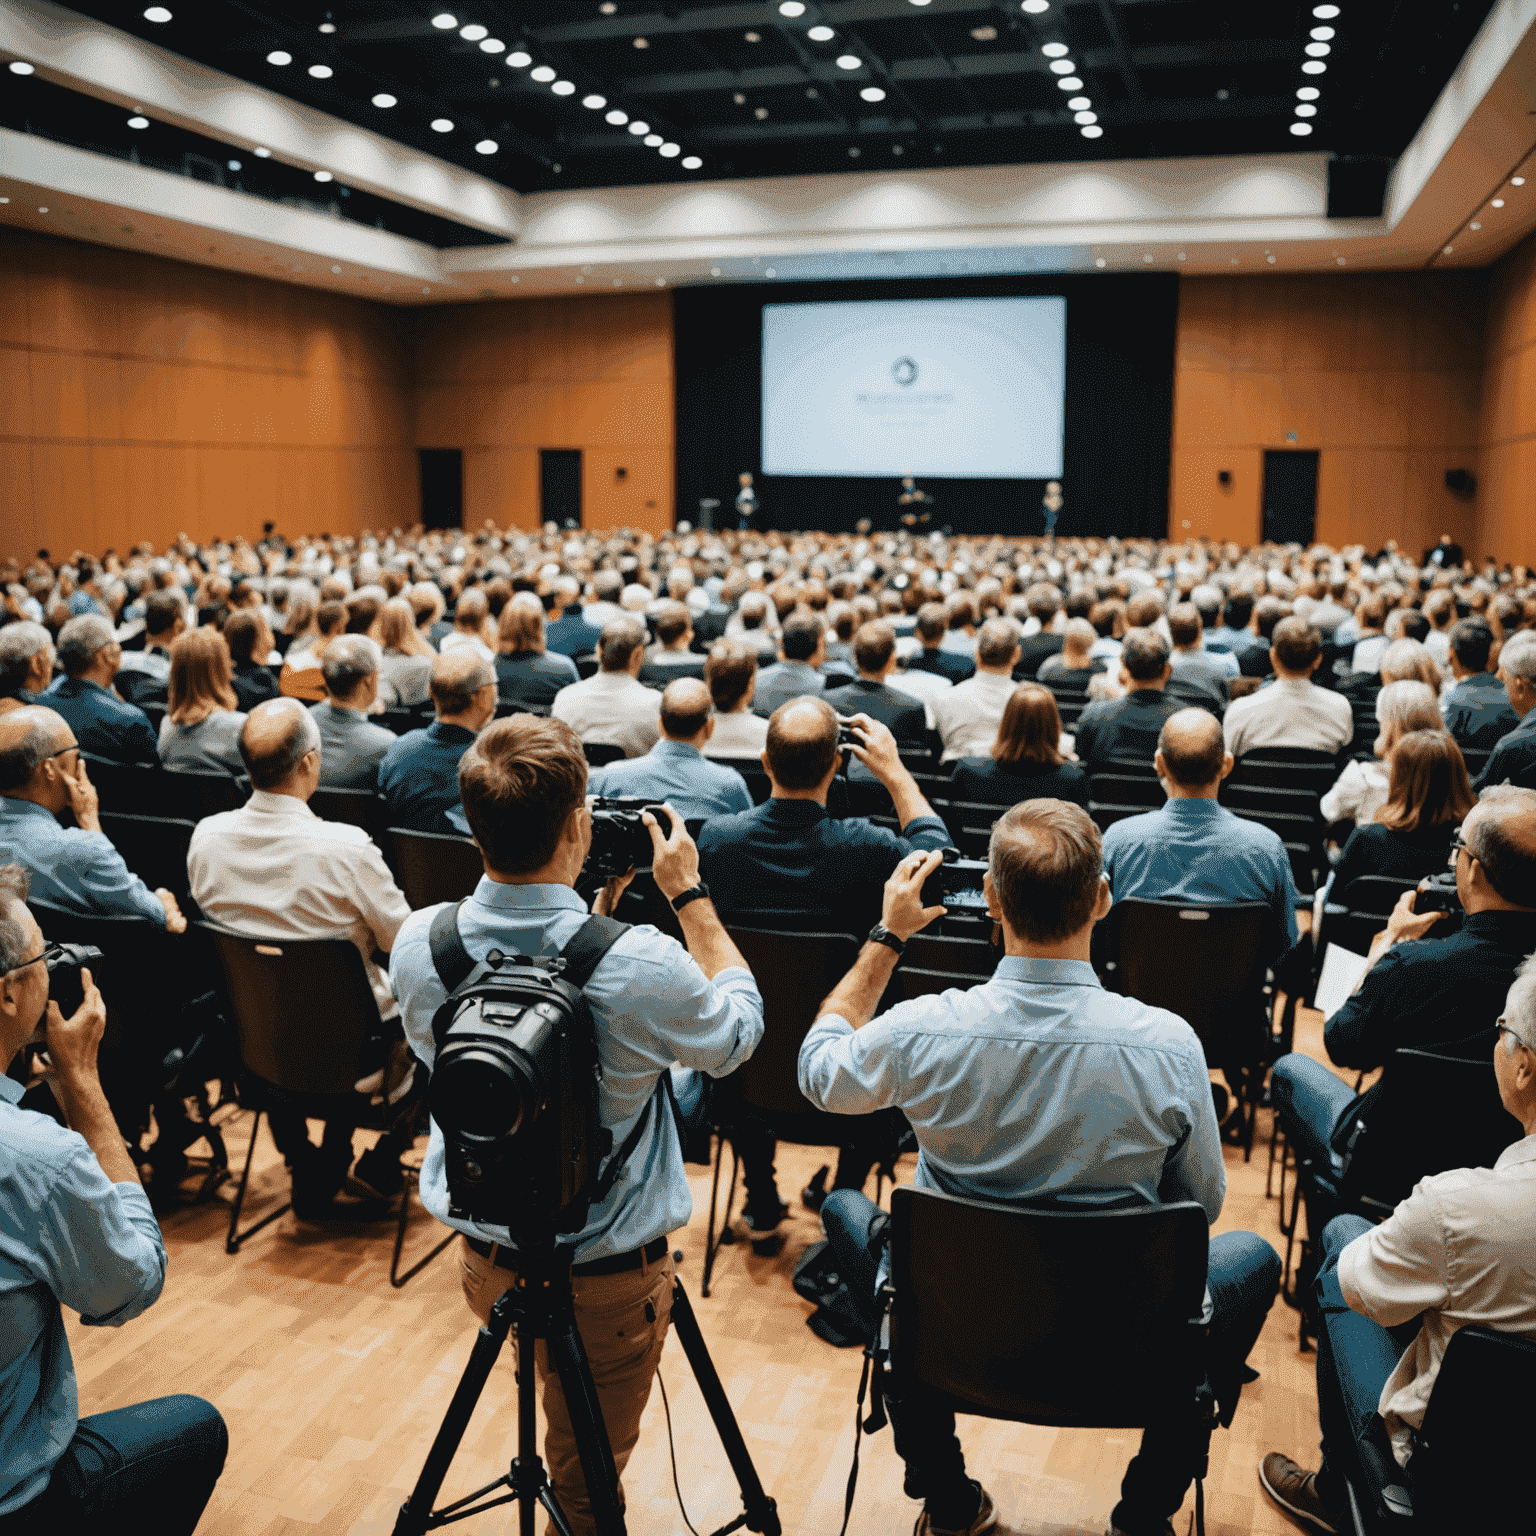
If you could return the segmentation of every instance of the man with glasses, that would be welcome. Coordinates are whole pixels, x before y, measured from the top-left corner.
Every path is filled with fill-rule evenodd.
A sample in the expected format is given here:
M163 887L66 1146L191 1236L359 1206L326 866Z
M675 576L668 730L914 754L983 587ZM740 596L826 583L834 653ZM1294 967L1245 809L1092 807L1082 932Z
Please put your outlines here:
M97 1050L106 1020L101 994L84 971L82 1005L67 1021L49 1000L49 961L56 957L24 903L29 890L24 870L0 866L0 1064L11 1064L46 1017L45 1042L68 1129L49 1117L20 1109L23 1083L0 1075L0 1446L0 1531L62 1529L133 1524L152 1508L154 1528L171 1536L191 1536L223 1467L228 1435L217 1409L197 1397L171 1396L80 1419L77 1386L61 1309L68 1305L86 1326L120 1326L144 1312L161 1294L166 1262L161 1234L97 1075Z
M1355 1478L1358 1438L1385 1430L1398 1463L1410 1469L1415 1442L1450 1336L1470 1323L1536 1339L1536 1289L1530 1263L1536 1248L1536 962L1523 963L1494 1025L1493 1066L1502 1103L1525 1133L1500 1155L1493 1168L1463 1168L1425 1178L1379 1227L1358 1216L1337 1216L1322 1233L1323 1259L1316 1287L1323 1325L1318 1337L1317 1374L1323 1462L1313 1473L1277 1451L1260 1462L1259 1481L1283 1510L1310 1529L1328 1532L1352 1530L1343 1480Z

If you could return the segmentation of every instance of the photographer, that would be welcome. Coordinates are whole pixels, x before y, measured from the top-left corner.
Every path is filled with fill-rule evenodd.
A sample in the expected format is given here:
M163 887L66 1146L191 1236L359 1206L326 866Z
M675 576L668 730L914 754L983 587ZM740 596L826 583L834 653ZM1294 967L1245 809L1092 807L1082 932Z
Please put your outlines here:
M647 925L627 930L599 962L584 990L593 1017L601 1074L599 1117L619 1148L638 1121L651 1117L611 1193L593 1208L576 1244L572 1270L576 1314L617 1468L621 1474L634 1445L670 1319L673 1271L668 1235L689 1221L691 1202L676 1125L656 1087L674 1062L722 1077L750 1056L762 1034L762 1004L755 982L699 885L697 850L674 812L668 836L647 812L657 886L676 905L688 951ZM582 928L588 910L574 889L593 842L593 818L586 799L587 767L576 732L559 720L517 715L491 724L465 753L457 770L463 810L484 858L485 876L458 911L458 932L469 955L478 961L492 951L552 957ZM401 929L392 952L391 979L413 1050L430 1068L437 1056L432 1019L447 997L431 955L429 932L438 907L413 913ZM555 1494L577 1536L595 1530L576 1443L560 1384L540 1344L536 1360L548 1428L545 1449ZM452 1221L466 1235L461 1254L465 1300L483 1323L498 1297L515 1283L517 1256L505 1229ZM422 1201L439 1220L449 1221L443 1136L435 1120L421 1178ZM609 880L593 907L606 916L629 881Z
M161 1234L97 1077L96 1056L107 1015L89 970L82 970L83 1004L67 1021L49 1000L51 951L27 907L26 873L13 864L0 869L0 1062L9 1067L46 1015L46 1043L68 1129L48 1117L17 1108L24 1085L0 1075L0 1342L0 1533L129 1526L147 1518L167 1536L191 1536L222 1469L228 1444L224 1422L212 1405L189 1395L162 1398L79 1420L77 1382L60 1309L68 1304L87 1326L119 1326L144 1312L160 1296L166 1261Z

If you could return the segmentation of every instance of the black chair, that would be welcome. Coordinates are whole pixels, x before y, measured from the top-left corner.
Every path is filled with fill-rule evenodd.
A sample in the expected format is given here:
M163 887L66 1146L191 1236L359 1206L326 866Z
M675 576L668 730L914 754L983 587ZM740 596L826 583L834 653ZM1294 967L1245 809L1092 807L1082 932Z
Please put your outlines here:
M965 858L987 858L992 827L1011 807L1007 805L940 799L931 801L934 810L943 820L955 846Z
M1279 836L1286 849L1298 894L1308 899L1312 897L1328 867L1325 849L1326 827L1318 807L1318 797L1310 790L1248 784L1223 789L1221 800L1235 815L1267 827Z
M89 779L98 792L99 803L102 810L130 814L148 814L145 803L152 794L151 780L161 772L158 765L125 764L82 751L79 758L86 768Z
M710 760L722 766L733 769L741 775L755 804L764 804L771 795L771 784L759 758L744 758L712 757Z
M417 710L410 707L398 706L385 709L377 715L370 717L374 722L383 725L399 737L420 727L422 722Z
M383 799L373 790L322 786L315 790L308 803L312 812L321 819L360 827L375 841L379 841L387 819L388 809Z
M1115 1211L996 1205L903 1185L892 1191L891 1213L890 1394L919 1390L960 1413L1038 1425L1105 1428L1143 1427L1186 1416L1196 1431L1196 1512L1203 1532L1203 1479L1216 1406L1206 1379L1204 1302L1209 1237L1205 1212L1193 1201ZM986 1263L963 1261L984 1254Z
M596 674L599 667L599 659L596 653L586 653L572 658L577 668L580 680L585 680Z
M1458 1329L1450 1339L1423 1416L1411 1465L1412 1491L1407 1488L1379 1417L1359 1440L1359 1465L1346 1482L1355 1536L1395 1533L1510 1532L1529 1528L1531 1520L1529 1481L1520 1455L1499 1454L1495 1447L1529 1444L1536 1431L1536 1341L1473 1324Z
M995 970L1002 951L989 942L975 938L946 936L923 930L908 940L902 964L944 973L963 979L961 984L974 985L978 978L989 978Z
M1233 771L1223 786L1223 790L1244 785L1311 791L1318 798L1327 793L1337 778L1339 770L1338 754L1312 749L1277 747L1253 749L1237 760Z
M1476 778L1483 770L1492 753L1492 749L1473 749L1462 747L1462 753L1469 778Z
M1105 768L1090 770L1088 812L1102 832L1115 822L1163 806L1167 797L1150 764L1116 762Z
M902 964L895 973L885 997L896 1001L912 1001L918 998L942 993L952 989L966 989L980 983L984 978Z
M360 1076L364 1041L378 1026L378 1009L357 949L350 940L265 940L241 936L208 921L197 925L212 936L234 1012L241 1070L241 1103L253 1111L250 1139L225 1241L226 1253L235 1254L246 1240L291 1209L287 1200L240 1232L238 1228L262 1116L276 1107L296 1109L315 1119L339 1118L358 1126L380 1125L382 1113L351 1087ZM439 1244L402 1276L399 1262L409 1218L409 1183L418 1172L402 1164L407 1179L402 1194L390 1275L391 1285L402 1286L451 1243L452 1233Z
M495 718L502 719L517 714L528 714L545 718L550 717L552 706L548 704L530 704L516 700L498 699L495 711Z
M1267 1062L1270 1029L1265 985L1275 923L1272 907L1260 902L1213 905L1127 899L1116 903L1106 924L1106 982L1115 990L1186 1019L1202 1044L1208 1066L1228 1072L1243 1116L1244 1159L1250 1159L1257 1109Z
M624 758L626 754L623 748L612 744L583 742L582 749L589 767L601 767Z
M1418 881L1410 878L1380 875L1364 875L1350 882L1347 903L1329 902L1322 908L1321 921L1314 930L1315 966L1319 975L1327 944L1337 944L1357 954L1365 955L1375 934L1381 931L1403 893L1415 889Z
M199 821L205 817L239 808L248 798L250 786L247 779L224 773L195 771L174 771L161 768L147 772L138 790L140 797L137 804L112 806L114 810L166 818Z
M102 812L99 819L102 830L122 857L129 870L153 889L167 888L184 904L189 894L187 854L196 823L190 820Z
M401 890L413 911L448 901L457 901L471 895L485 871L478 847L472 840L452 835L422 832L397 827L388 829L386 837L391 863Z

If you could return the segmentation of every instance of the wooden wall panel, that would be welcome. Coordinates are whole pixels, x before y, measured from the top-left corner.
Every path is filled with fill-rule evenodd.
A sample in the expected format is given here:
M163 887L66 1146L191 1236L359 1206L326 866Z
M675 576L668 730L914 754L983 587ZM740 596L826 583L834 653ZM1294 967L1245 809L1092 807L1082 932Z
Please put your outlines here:
M1481 446L1474 536L1470 542L1478 557L1526 565L1536 564L1536 399L1536 239L1528 239L1494 268L1490 288L1482 389Z
M1319 451L1317 538L1336 545L1360 541L1376 548L1390 538L1418 552L1448 530L1465 543L1473 533L1473 508L1444 488L1444 471L1475 466L1480 435L1485 284L1481 273L1340 275L1188 278L1181 283L1177 341L1170 511L1170 534L1255 542L1262 529L1262 470L1264 449L1309 448ZM1233 475L1230 488L1217 484L1222 468Z

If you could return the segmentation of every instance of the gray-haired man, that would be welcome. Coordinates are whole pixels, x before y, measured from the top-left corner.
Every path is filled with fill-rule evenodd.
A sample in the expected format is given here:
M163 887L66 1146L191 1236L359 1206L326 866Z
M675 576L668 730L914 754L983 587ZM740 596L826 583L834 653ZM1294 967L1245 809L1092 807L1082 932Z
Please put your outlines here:
M368 721L368 713L379 697L381 653L377 643L364 635L345 635L328 644L321 667L329 697L310 707L322 738L320 784L327 788L376 789L380 762L397 739L391 730Z
M159 764L155 733L143 711L123 701L112 688L123 653L108 619L90 613L67 621L59 633L58 658L67 676L48 689L45 702L68 722L82 751L118 762Z

